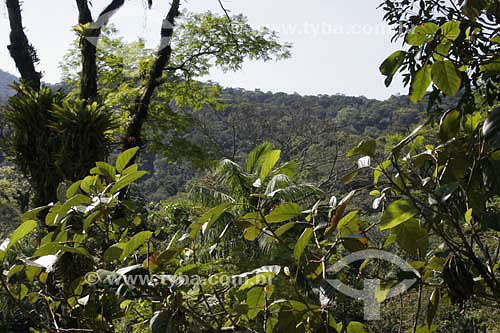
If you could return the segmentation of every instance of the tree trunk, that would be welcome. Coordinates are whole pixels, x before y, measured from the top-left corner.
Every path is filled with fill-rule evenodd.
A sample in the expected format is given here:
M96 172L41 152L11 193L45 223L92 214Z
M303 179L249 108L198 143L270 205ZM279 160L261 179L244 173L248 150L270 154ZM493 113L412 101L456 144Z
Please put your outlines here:
M19 0L6 0L11 32L10 33L10 45L7 47L14 61L23 81L24 81L35 90L39 90L40 87L41 73L36 71L35 64L39 61L35 49L29 42L27 37L24 32L21 13L21 9Z
M96 44L101 33L101 27L105 25L111 16L123 5L125 0L114 0L102 11L97 20L98 21L94 23L91 12L88 6L88 0L76 0L77 5L79 12L79 24L85 25L90 23L92 29L87 36L82 36L81 41L82 66L80 88L80 98L89 101L94 101L98 99L97 74L97 51L95 43ZM89 38L93 38L94 45Z

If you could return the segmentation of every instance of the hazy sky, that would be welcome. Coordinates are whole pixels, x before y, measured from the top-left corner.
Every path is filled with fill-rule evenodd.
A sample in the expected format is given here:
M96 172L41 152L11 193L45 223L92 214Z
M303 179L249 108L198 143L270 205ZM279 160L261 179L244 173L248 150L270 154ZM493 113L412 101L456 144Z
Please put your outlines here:
M234 73L215 72L207 78L229 87L240 87L251 90L258 88L265 91L295 93L311 95L337 93L383 99L397 93L408 93L397 77L389 89L384 86L384 77L377 71L380 64L390 53L401 47L390 43L392 33L382 22L383 12L376 8L380 1L376 0L223 0L224 6L234 14L244 13L255 27L266 26L278 31L283 42L293 43L292 59L278 62L247 62L241 71ZM38 69L44 71L44 80L53 83L60 80L59 64L75 34L71 28L78 21L75 0L24 0L23 12L24 22L29 39L37 49L41 61ZM121 36L130 41L142 36L152 48L158 43L159 27L171 1L156 0L152 12L143 7L143 0L128 0L124 7L112 19ZM3 0L0 6L0 69L19 75L7 51L9 29L5 5ZM217 0L183 0L182 8L197 12L211 10L222 13ZM94 17L110 0L94 0Z

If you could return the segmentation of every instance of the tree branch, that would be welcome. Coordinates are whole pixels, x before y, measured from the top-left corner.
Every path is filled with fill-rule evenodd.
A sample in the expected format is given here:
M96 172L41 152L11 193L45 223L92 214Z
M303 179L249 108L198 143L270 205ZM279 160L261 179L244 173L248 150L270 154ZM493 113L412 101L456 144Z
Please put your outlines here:
M141 132L144 124L148 117L149 106L154 92L159 84L159 80L162 76L163 72L170 60L172 52L170 41L173 35L173 29L176 19L180 14L179 10L180 4L180 0L173 0L171 7L167 15L161 30L161 44L155 61L151 68L148 81L143 93L136 102L135 108L131 113L132 119L127 129L123 145L123 150L142 145Z

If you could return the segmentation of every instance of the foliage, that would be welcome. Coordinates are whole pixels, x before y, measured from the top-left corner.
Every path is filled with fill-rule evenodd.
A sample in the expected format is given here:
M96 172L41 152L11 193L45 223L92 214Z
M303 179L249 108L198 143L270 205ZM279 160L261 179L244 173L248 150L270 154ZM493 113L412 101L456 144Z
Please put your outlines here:
M28 181L18 173L16 171L12 166L0 166L0 237L5 236L12 231L15 226L15 222L19 219L21 213L27 210L29 206L30 196Z
M427 121L393 147L388 157L376 160L376 164L372 167L375 187L372 195L377 196L373 207L384 206L378 225L379 229L392 231L384 242L384 248L395 244L418 261L411 263L420 273L418 299L421 303L423 287L432 285L434 289L428 301L427 317L422 324L419 305L414 318L414 333L419 326L432 332L434 319L441 304L469 304L477 300L498 306L500 299L499 251L498 196L498 133L496 125L498 118L499 75L495 68L498 58L497 27L500 20L499 4L493 1L465 2L459 10L456 1L445 3L438 1L388 1L383 2L386 20L392 25L401 24L406 29L403 35L410 49L394 53L381 65L381 73L387 76L387 85L398 70L402 72L406 83L410 83L410 98L415 102L422 100L431 82L434 90L429 97L428 110L434 110ZM458 96L457 103L447 110L443 110L436 102L441 95ZM438 115L440 119L438 131L427 127ZM362 151L373 158L380 155ZM435 244L435 248L428 248L431 243Z
M202 14L193 14L185 12L177 23L172 41L172 53L171 60L160 80L161 84L153 99L148 117L147 129L148 147L173 161L187 159L199 166L211 154L185 138L193 119L191 111L198 111L207 106L220 109L220 87L214 83L201 83L196 81L217 67L225 71L240 70L245 59L268 61L284 59L290 56L290 45L281 45L277 40L277 33L267 30L256 30L249 27L246 17L241 15L229 18L209 12ZM120 124L116 134L124 136L124 130L130 119L131 107L144 92L144 85L148 78L148 70L154 58L154 50L146 49L143 41L128 43L114 37L117 31L113 26L105 28L99 41L98 64L98 84L101 101L118 117ZM77 69L80 68L79 44L75 42L61 65L63 72L63 82L68 86L77 87L80 78ZM76 95L80 92L76 88L69 94ZM237 26L242 29L232 29Z
M12 156L22 172L29 177L36 197L36 204L43 205L55 200L59 182L76 180L87 174L94 161L102 159L109 154L109 131L115 126L112 115L96 103L88 105L79 100L71 101L67 100L61 91L54 92L48 88L41 88L39 92L23 85L18 85L17 94L10 99L6 116L12 131L12 136L4 145L6 152Z
M403 37L409 49L398 51L389 57L381 67L381 73L387 76L386 85L390 84L395 73L399 71L403 73L404 82L410 85L410 97L415 102L421 100L432 82L432 93L430 98L429 108L433 106L435 101L442 95L453 96L460 92L459 107L469 113L473 113L476 108L475 94L485 95L485 100L490 106L498 101L498 84L500 83L499 58L500 47L498 25L500 21L499 5L497 1L473 1L453 0L445 3L436 0L422 1L404 0L400 1L386 0L381 5L385 12L385 20L396 29L395 39Z
M340 230L335 242L325 239L313 247L311 236L321 240L319 223L335 210L330 207L321 208L318 200L310 211L302 211L300 202L305 205L305 201L292 202L294 191L288 178L293 176L293 163L277 164L278 150L273 150L269 144L262 144L249 155L245 171L231 161L222 161L218 169L225 184L234 191L234 197L206 212L191 224L185 235L178 229L167 245L154 239L161 233L141 230L142 222L129 203L120 199L120 193L131 183L144 175L135 164L123 169L137 150L127 151L119 156L115 167L103 162L97 162L90 175L70 186L59 202L52 206L40 207L23 215L23 223L2 244L0 255L6 266L13 247L41 223L53 228L42 240L29 259L20 257L22 264L9 265L7 276L0 278L10 297L23 312L34 306L39 308L40 322L31 329L57 331L57 327L83 327L104 332L121 326L130 331L143 331L147 325L154 331L167 326L186 331L233 329L257 328L270 332L292 325L298 333L315 328L340 331L341 327L327 311L328 304L319 302L316 296L301 293L305 279L314 281L319 273L311 259L323 253L323 263L327 262L341 239ZM245 273L241 273L238 261L230 256L206 262L207 255L231 245L233 228L244 234L247 242L274 243L287 249L286 256L281 251L275 259L289 266L273 265L255 267L256 263L245 262L245 266L255 266ZM228 223L214 244L209 246L199 241L199 235L218 229L219 223ZM214 278L223 277L243 280L238 284L228 284ZM195 283L186 283L176 274L199 278ZM45 221L37 221L37 214L47 210ZM132 277L157 278L144 283ZM255 193L250 201L245 196L247 190ZM128 213L115 214L127 206ZM94 280L89 280L89 272L95 272ZM169 270L176 275L161 275ZM169 284L158 283L168 278Z

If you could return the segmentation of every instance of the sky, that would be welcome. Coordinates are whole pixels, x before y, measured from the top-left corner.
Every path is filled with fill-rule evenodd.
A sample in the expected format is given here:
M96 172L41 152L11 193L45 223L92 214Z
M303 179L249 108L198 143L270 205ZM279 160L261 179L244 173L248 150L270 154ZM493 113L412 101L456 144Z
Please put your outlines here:
M256 28L264 26L271 28L279 33L281 42L293 44L291 59L274 62L262 62L246 61L241 71L226 73L216 70L202 79L215 81L226 87L243 88L250 90L259 89L263 91L298 93L302 95L339 94L384 99L396 94L407 94L407 89L401 84L401 78L396 77L389 89L384 86L384 78L377 70L382 61L395 50L401 49L401 43L391 44L392 31L383 22L383 11L377 8L380 0L222 0L224 7L234 15L242 13L247 16L251 25ZM37 68L44 73L43 81L53 83L60 81L61 72L59 65L71 42L76 36L72 29L77 22L76 0L24 0L23 11L24 26L29 39L38 51L40 62ZM128 0L124 6L110 21L120 30L119 35L129 42L143 37L150 48L158 44L160 24L169 8L170 1L156 0L152 10L146 10L142 0ZM18 73L6 47L9 43L9 24L4 1L0 5L0 68L18 76ZM222 10L217 0L182 0L181 5L183 9L195 12L213 11L222 14ZM94 0L92 10L95 18L110 0Z

